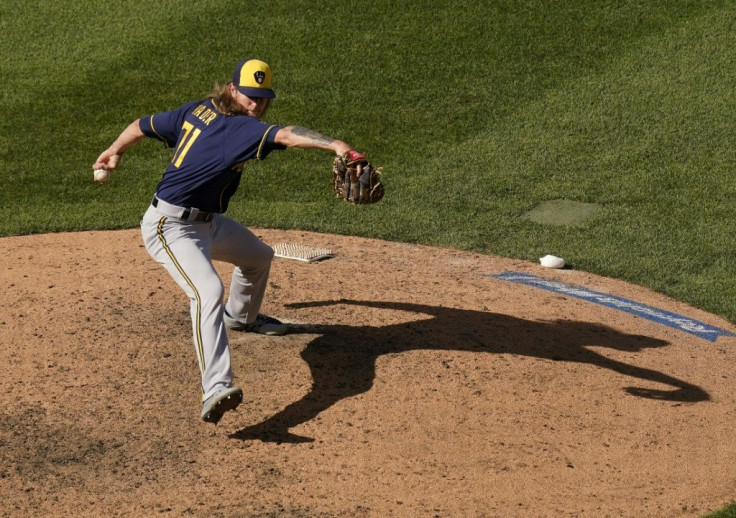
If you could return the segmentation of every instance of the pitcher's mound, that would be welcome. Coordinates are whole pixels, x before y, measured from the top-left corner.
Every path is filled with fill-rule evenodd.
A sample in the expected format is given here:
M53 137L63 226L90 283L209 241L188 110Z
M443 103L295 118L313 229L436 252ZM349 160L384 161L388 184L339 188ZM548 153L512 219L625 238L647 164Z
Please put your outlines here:
M267 244L296 243L330 251L333 256L313 262L275 258L263 312L292 322L293 332L281 338L229 332L235 381L245 390L244 403L215 426L200 421L199 379L187 299L164 270L145 253L137 230L4 238L0 250L3 293L0 323L0 498L3 516L439 517L484 516L696 517L729 503L736 485L736 377L733 373L734 326L721 319L639 287L573 270L551 270L532 263L443 249L313 233L255 230ZM678 325L689 321L721 331L711 340ZM232 266L215 263L227 287Z

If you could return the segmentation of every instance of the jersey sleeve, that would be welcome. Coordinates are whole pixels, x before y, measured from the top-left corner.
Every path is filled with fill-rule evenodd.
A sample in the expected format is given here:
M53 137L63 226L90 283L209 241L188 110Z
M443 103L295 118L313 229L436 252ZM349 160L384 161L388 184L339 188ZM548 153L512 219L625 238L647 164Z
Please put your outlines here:
M186 114L197 102L189 103L176 109L168 111L145 116L140 118L139 124L142 131L147 137L156 139L163 142L167 147L172 148L175 146Z
M284 126L272 125L267 127L261 139L258 151L255 158L262 160L273 150L282 150L287 149L285 145L275 143L275 134Z

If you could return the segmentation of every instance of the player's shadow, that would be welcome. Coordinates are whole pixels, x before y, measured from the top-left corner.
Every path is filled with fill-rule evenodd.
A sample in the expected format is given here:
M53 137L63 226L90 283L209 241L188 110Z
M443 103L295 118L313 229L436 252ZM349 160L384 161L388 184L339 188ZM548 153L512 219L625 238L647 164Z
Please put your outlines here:
M313 333L317 330L321 335L310 342L301 355L309 367L313 381L311 389L305 396L264 421L232 433L230 437L243 440L259 440L269 442L305 442L314 440L289 433L290 429L312 419L339 401L368 391L374 383L376 359L384 354L418 350L442 350L513 354L558 361L589 364L637 379L661 384L671 388L662 390L650 388L623 387L629 394L639 397L669 401L696 402L709 400L709 394L699 387L661 372L620 362L593 351L588 346L600 347L627 352L636 352L646 348L667 346L669 342L649 337L624 333L600 324L563 320L547 322L531 321L501 314L439 307L411 303L341 300L296 304L290 307L330 306L339 304L420 313L419 320L381 327L333 325L306 327L302 331ZM359 322L361 309L357 307L355 313Z

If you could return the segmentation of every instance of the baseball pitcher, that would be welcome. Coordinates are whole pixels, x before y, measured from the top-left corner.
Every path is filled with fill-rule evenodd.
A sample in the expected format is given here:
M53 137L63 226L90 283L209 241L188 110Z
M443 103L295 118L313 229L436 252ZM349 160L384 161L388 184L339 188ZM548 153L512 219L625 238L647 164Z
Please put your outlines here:
M203 406L200 417L207 422L218 423L225 412L235 409L243 399L243 391L233 384L227 329L270 335L281 335L287 332L287 325L260 312L274 251L243 225L224 215L240 181L244 163L252 159L263 160L273 151L294 147L319 149L334 152L333 187L338 196L353 203L372 203L382 198L384 190L377 173L363 155L344 142L301 127L266 124L261 120L275 94L272 88L272 72L268 64L258 59L246 59L237 64L231 81L202 100L187 103L176 109L142 117L129 124L107 150L102 152L93 165L96 181L104 183L118 166L125 151L146 137L159 140L174 151L141 223L143 241L150 255L165 268L189 298L194 345L200 370ZM224 305L224 286L212 264L213 260L225 261L234 265L228 298Z

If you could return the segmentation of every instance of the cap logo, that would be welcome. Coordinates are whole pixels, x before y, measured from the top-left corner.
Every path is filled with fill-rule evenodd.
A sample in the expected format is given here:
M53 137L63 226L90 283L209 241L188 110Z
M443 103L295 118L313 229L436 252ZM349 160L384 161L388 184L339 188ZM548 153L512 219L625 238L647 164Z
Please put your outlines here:
M265 72L259 70L254 73L254 78L257 84L261 85L264 83L265 79Z

